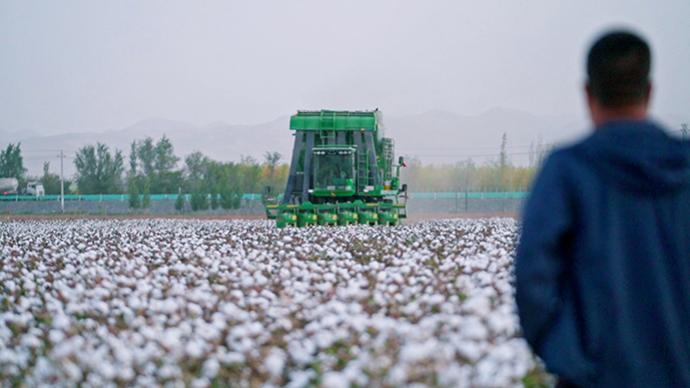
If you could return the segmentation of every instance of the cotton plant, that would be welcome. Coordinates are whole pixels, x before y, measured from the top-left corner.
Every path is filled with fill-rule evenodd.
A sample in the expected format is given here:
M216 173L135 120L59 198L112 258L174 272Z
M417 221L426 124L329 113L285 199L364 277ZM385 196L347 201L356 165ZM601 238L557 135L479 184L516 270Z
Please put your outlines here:
M119 220L7 221L0 223L0 385L19 384L30 386L147 386L158 385L203 387L230 382L235 386L320 386L331 387L402 385L435 386L519 386L536 365L520 334L513 300L512 261L517 224L510 219L428 221L394 227L349 226L276 229L269 221Z

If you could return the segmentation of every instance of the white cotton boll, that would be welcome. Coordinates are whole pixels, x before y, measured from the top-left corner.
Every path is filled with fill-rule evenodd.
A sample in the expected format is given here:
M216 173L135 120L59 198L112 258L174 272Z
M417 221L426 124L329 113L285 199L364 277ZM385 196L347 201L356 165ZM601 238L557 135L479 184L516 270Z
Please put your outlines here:
M310 340L306 339L302 343L298 342L289 343L288 348L291 358L295 360L298 363L305 364L309 363L312 359L312 354L315 350L315 345Z
M248 332L251 335L257 335L265 331L263 325L259 322L252 322L247 326Z
M345 388L349 387L349 383L346 376L340 372L334 371L329 371L323 374L322 381L322 386L325 388Z
M503 343L496 346L490 351L489 355L493 358L499 362L509 362L513 360L516 356L516 351L514 347L507 343Z
M516 338L510 341L511 344L514 348L516 355L513 360L512 367L513 374L516 376L524 376L533 366L533 359L529 348L525 340Z
M438 344L435 339L429 339L423 342L407 344L401 349L400 355L400 359L404 362L412 363L429 358L434 354L437 349Z
M69 327L70 325L70 321L66 315L62 314L58 314L53 318L52 322L52 326L57 329L65 329Z
M465 321L461 327L460 334L467 338L477 340L482 340L488 337L488 330L485 326L480 319L474 316L469 316Z
M179 330L175 328L171 328L164 331L160 336L160 341L162 345L168 349L173 349L179 346L180 341L179 338Z
M63 341L53 348L52 351L53 356L59 359L68 357L73 354L79 349L81 348L84 342L83 338L78 336L73 336L68 339Z
M443 301L444 303L445 297L442 295L438 294L434 294L428 298L428 303L431 305L437 305L442 303Z
M362 371L362 367L357 359L348 363L348 364L342 372L346 376L347 380L356 385L362 386L366 386L368 382L368 378L366 374ZM364 360L362 360L362 364L366 365Z
M188 305L187 303L187 308L190 314L194 316L198 316L202 314L203 312L202 308L198 305L193 303L189 303Z
M213 379L218 373L220 369L220 364L218 360L214 358L208 358L204 363L202 367L202 372L203 376L209 379Z
M0 363L5 364L10 364L10 365L16 362L17 358L15 351L6 348L4 349L0 349Z
M489 315L487 319L489 327L496 333L512 333L517 327L517 323L512 315L508 315L500 313L494 313Z
M404 364L399 364L392 367L389 371L386 379L388 383L394 386L400 386L404 385L407 379L407 372L406 368Z
M321 322L321 326L325 328L336 326L339 320L337 316L332 314L329 314L322 318Z
M133 369L131 367L127 366L125 367L120 367L118 370L118 377L119 379L124 381L128 381L134 378L135 374Z
M291 321L289 319L285 318L281 318L277 320L277 325L287 331L289 331L292 329L293 325Z
M163 378L165 379L170 378L172 378L178 374L178 372L177 368L169 364L166 364L162 366L162 367L158 369L158 375Z
M334 339L332 334L326 331L319 331L315 336L315 340L316 344L319 348L323 349L327 348L333 343Z
M108 304L102 301L96 301L91 305L92 309L101 314L107 314L109 310L108 305Z
M116 370L113 365L109 362L102 362L97 365L97 371L100 375L101 376L107 380L109 380L113 379L116 375Z
M12 331L4 325L4 323L0 317L0 343L5 343L9 342L9 340L13 335Z
M35 378L40 381L47 381L55 378L56 369L55 369L53 364L46 358L42 356L39 356L36 361L36 363L33 371L33 375L28 377L29 385L39 385L37 384L31 384L31 380Z
M242 364L245 360L246 359L244 355L240 353L236 352L228 352L220 355L219 356L219 362L220 360L223 364L230 365L237 365Z
M290 373L289 378L289 382L287 383L286 388L300 388L304 387L309 386L310 381L314 374L314 372L309 370L305 371L298 370Z
M463 304L463 309L471 314L475 314L479 316L485 316L490 310L490 303L489 299L482 295L471 295Z
M438 379L441 386L449 386L462 387L470 385L471 369L465 365L452 364L447 367L440 370L439 372Z
M205 388L209 386L210 386L210 380L204 377L199 377L192 380L191 385L192 388Z
M475 367L477 372L475 376L475 383L480 386L493 387L500 387L507 386L509 382L506 375L503 370L492 358L484 358L477 363Z
M479 272L474 275L475 277L478 281L481 286L486 287L492 285L494 280L493 276L489 273L485 272Z
M267 372L273 377L277 377L281 375L285 364L286 359L286 355L282 350L276 349L272 349L266 358L264 362L264 366Z
M32 292L34 291L36 286L34 282L31 279L27 278L23 280L23 288L27 291Z
M471 362L476 362L483 354L481 347L476 343L472 341L465 341L456 346L458 353L464 358Z
M220 331L222 328L215 327L216 322L210 325L205 324L197 329L198 335L206 341L212 341L220 337ZM219 323L222 325L225 323Z
M268 283L268 279L260 273L258 273L254 276L256 285L260 286L264 286Z
M254 284L254 278L250 276L246 276L242 278L241 283L242 287L247 288L252 287Z
M122 343L118 341L117 343L112 346L112 350L114 354L116 359L121 363L125 365L131 364L133 357L132 351L128 348Z
M82 376L81 369L76 365L72 362L66 361L62 363L61 367L67 376L68 379L73 382L77 382L81 380Z
M21 340L21 344L29 348L37 348L41 346L42 342L40 339L35 336L31 335L25 335Z

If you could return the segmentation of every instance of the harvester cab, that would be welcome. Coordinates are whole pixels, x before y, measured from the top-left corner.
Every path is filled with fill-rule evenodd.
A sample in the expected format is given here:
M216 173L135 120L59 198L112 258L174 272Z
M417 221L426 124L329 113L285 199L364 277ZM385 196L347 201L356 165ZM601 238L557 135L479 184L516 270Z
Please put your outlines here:
M277 227L320 225L347 225L356 223L371 224L396 225L400 219L406 217L406 185L400 184L400 167L405 167L402 157L394 166L394 143L392 139L384 137L380 111L323 111L300 111L290 118L290 129L294 131L294 143L288 179L282 198L269 195L264 196L267 218L276 220Z
M356 148L344 146L336 146L330 147L320 147L313 150L314 169L313 174L314 178L313 187L309 192L316 199L327 198L323 201L328 202L328 198L337 197L350 197L356 194L355 185L356 178L355 163Z

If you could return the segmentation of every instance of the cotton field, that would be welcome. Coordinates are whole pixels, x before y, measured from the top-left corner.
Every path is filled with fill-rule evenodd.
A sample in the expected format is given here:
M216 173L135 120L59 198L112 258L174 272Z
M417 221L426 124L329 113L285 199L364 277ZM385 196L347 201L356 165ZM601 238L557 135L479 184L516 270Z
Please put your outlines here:
M519 386L536 363L520 333L513 299L511 266L517 228L513 219L430 221L395 227L321 227L277 230L269 221L122 220L0 221L0 385L38 386L153 386L158 385L204 387L213 385L305 387L392 386Z

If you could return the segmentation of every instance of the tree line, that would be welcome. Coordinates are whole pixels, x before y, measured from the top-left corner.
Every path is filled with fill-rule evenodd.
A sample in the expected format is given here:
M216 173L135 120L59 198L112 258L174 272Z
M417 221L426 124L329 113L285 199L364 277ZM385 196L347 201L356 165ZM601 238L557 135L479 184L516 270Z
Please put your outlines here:
M281 192L287 179L289 165L282 162L282 155L277 152L266 152L262 161L258 161L251 157L242 157L239 162L223 162L214 160L198 151L181 159L175 154L173 145L169 138L163 136L157 140L150 137L132 141L126 161L121 150L113 150L103 143L87 145L78 149L74 156L75 175L65 183L66 192L77 194L128 194L131 208L145 208L151 205L151 194L177 194L176 208L198 210L218 208L230 209L239 207L243 193L259 193L267 186L271 186L274 192ZM535 151L530 153L530 164L526 166L512 165L507 151L507 136L504 134L496 160L477 164L470 159L452 164L424 164L417 158L407 158L407 168L402 169L402 179L412 191L440 192L446 191L524 191L528 189L536 170L547 150L541 146ZM49 162L44 163L42 177L27 177L21 152L21 144L9 144L0 154L0 177L16 177L24 187L28 180L40 180L47 194L60 194L60 176L50 172Z
M176 206L179 210L187 209L198 210L221 208L230 209L239 207L243 193L261 192L264 187L269 186L276 190L284 186L288 172L288 165L281 163L282 155L277 152L266 152L261 162L251 157L242 157L239 162L223 162L214 160L200 152L194 152L182 160L175 154L173 145L169 138L164 136L156 140L149 137L131 142L127 163L121 150L114 150L102 143L87 145L78 149L74 155L75 176L65 180L65 189L67 194L127 194L131 208L146 208L151 205L151 194L178 194ZM46 194L60 194L60 176L50 172L50 164L45 161L42 177L27 177L21 150L21 143L9 145L0 152L0 177L14 177L18 179L21 187L25 187L27 182L33 180L40 181L44 186Z
M491 192L528 191L536 172L551 148L540 140L535 144L531 145L528 154L529 161L527 166L519 166L512 163L507 151L508 143L507 135L503 134L501 141L499 153L495 159L478 164L471 159L451 164L424 164L418 159L409 157L407 163L408 167L402 171L402 181L408 184L412 191L425 192L489 191Z

